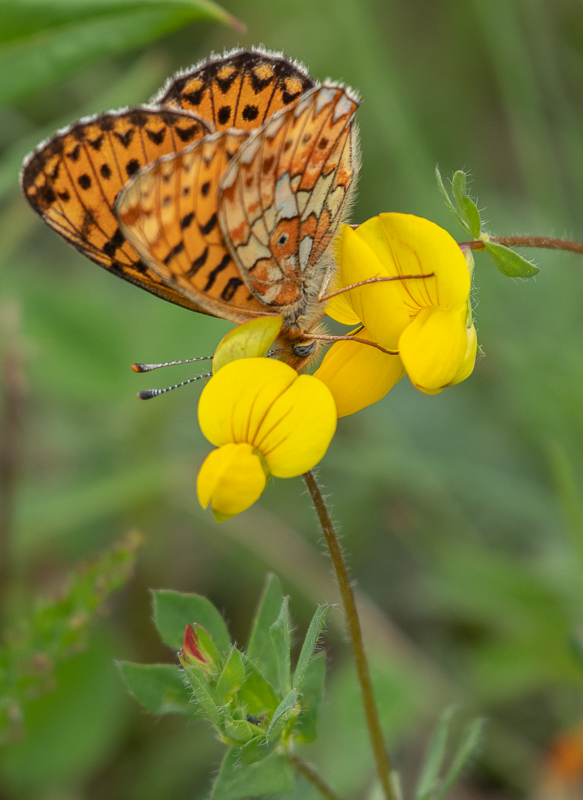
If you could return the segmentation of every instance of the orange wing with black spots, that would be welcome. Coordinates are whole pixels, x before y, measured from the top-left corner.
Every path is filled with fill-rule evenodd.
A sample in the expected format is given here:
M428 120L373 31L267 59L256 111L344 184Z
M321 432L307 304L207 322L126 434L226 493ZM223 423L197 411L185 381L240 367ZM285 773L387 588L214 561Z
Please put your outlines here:
M239 50L221 57L211 58L187 73L178 73L161 92L154 102L191 111L209 121L216 131L232 128L248 130L260 127L270 116L293 103L303 94L316 85L304 68L277 54L259 51Z
M217 216L217 202L220 180L228 164L248 136L247 132L232 130L208 136L180 153L163 158L140 172L119 195L116 210L122 231L153 272L207 313L237 322L243 322L251 318L275 313L250 294L241 277L237 266L225 244Z
M359 101L351 90L337 85L324 85L303 95L291 108L283 110L270 119L244 143L228 166L221 180L219 196L219 221L228 247L238 265L242 277L252 294L268 306L280 308L288 319L305 313L311 298L316 297L329 282L331 267L330 260L323 257L343 217L358 164L354 140L354 117Z
M163 155L176 152L208 133L208 125L193 115L179 110L139 107L118 112L110 112L82 120L59 132L33 152L24 163L21 179L24 194L35 212L50 226L86 256L109 271L171 302L196 310L198 306L173 288L165 285L158 275L149 268L123 236L113 209L117 195L129 178L145 166Z

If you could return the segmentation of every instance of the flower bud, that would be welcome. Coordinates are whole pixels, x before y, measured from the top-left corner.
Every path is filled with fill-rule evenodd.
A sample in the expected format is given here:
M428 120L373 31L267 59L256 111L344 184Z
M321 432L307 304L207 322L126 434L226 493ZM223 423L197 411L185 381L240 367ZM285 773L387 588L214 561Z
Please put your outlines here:
M185 629L182 649L179 653L179 659L183 667L197 667L210 675L218 673L221 659L220 654L212 638L206 629L197 623L193 625L188 624Z

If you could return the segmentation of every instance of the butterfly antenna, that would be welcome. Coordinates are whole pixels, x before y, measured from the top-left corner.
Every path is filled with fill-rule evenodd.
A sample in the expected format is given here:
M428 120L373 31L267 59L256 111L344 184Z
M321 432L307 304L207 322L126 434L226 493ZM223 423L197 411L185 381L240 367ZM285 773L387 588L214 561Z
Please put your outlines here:
M131 365L131 369L135 372L140 373L148 372L160 368L170 366L196 362L213 359L213 356L205 356L203 357L198 357L185 360L168 362L155 364L141 363L136 363Z
M187 385L198 380L211 377L211 373L207 373L205 374L199 375L177 384L161 389L153 389L140 391L137 395L139 399L145 400L153 398L185 385Z

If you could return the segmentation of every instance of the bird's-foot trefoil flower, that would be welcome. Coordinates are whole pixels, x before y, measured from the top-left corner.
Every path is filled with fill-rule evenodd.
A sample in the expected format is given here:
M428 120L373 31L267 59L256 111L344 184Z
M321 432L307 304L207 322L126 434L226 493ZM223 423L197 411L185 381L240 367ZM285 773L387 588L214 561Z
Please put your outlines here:
M334 395L339 417L352 413L382 398L406 372L415 387L428 394L434 394L468 377L473 370L477 345L476 331L472 323L469 297L471 285L470 269L463 252L450 234L429 220L406 214L388 213L372 218L354 230L347 226L343 227L339 244L339 288L351 286L370 279L389 278L394 280L372 282L331 298L327 314L341 323L362 326L354 332L358 337L375 343L396 354L390 355L367 345L348 341L339 342L331 348L315 375L327 384Z
M211 452L202 465L197 479L197 492L200 503L205 509L210 503L217 522L227 519L250 507L261 495L270 476L285 478L298 476L315 466L324 455L336 429L337 414L333 396L325 384L314 376L300 375L287 364L268 358L242 358L225 364L216 372L202 392L198 409L199 423L204 436L218 448Z

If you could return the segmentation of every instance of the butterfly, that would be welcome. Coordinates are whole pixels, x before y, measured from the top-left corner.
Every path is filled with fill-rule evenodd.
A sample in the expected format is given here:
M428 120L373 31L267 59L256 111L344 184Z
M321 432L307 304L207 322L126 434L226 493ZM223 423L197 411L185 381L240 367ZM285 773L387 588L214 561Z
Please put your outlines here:
M237 50L218 58L212 57L189 71L174 76L150 105L126 109L79 120L40 145L25 161L20 179L24 193L33 210L66 240L100 266L169 301L200 312L238 322L261 316L282 316L284 321L279 340L282 357L298 369L318 346L316 341L307 337L325 313L321 298L335 269L329 247L347 208L358 167L354 115L360 101L351 89L329 82L317 86L302 67L282 56L257 50Z

